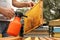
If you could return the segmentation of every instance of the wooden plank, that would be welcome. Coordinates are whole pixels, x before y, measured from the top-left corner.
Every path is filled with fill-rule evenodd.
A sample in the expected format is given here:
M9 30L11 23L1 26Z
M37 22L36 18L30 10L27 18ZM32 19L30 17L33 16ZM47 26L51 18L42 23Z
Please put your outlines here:
M26 34L49 34L49 32L47 31L35 31L37 32L33 31Z
M0 40L22 40L22 38L20 37L3 37L5 38L0 38Z
M60 19L56 19L58 20L53 20L49 22L49 25L54 27L55 26L60 26Z
M60 40L60 38L56 38L50 37L52 38L46 37L35 37L34 40ZM25 38L25 40L33 40L31 38L33 37L27 37L29 38Z
M60 38L60 34L56 34L55 32L54 37L56 37Z

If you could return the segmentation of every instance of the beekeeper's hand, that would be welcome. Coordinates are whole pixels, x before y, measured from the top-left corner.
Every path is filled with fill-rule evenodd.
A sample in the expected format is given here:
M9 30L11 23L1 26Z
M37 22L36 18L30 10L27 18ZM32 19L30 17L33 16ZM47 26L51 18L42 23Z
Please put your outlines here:
M34 3L32 2L27 2L27 7L33 7L34 5Z
M14 15L15 14L13 9L11 8L2 8L1 11L2 14L9 19L11 19Z

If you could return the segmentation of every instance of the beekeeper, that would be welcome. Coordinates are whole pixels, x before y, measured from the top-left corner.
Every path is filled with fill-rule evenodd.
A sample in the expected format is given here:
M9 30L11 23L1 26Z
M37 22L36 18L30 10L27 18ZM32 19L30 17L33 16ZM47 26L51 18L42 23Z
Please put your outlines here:
M14 15L14 11L12 7L12 5L19 8L24 7L32 7L33 5L33 3L31 2L19 2L16 0L0 0L0 33L2 33L2 36L5 37L7 36L6 32L5 32L8 26L9 22L10 21L12 20L10 20Z

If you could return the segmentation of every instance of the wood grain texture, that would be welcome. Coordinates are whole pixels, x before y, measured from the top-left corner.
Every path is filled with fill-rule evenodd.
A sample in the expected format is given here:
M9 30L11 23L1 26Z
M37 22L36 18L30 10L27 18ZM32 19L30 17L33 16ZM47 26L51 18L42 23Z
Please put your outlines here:
M22 40L22 38L18 37L3 37L5 38L0 38L0 40Z
M60 40L60 38L56 38L50 37L52 38L46 37L35 37L34 40ZM32 40L32 37L27 37L29 38L25 38L24 40Z
M60 19L56 19L58 20L53 20L49 22L49 25L54 27L55 26L60 26Z

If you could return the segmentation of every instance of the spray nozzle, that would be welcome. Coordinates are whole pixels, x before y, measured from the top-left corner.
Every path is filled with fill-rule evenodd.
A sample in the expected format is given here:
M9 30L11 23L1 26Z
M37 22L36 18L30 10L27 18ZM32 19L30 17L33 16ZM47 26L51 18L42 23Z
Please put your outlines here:
M27 17L25 14L24 16L22 12L15 12L15 15L19 17Z

